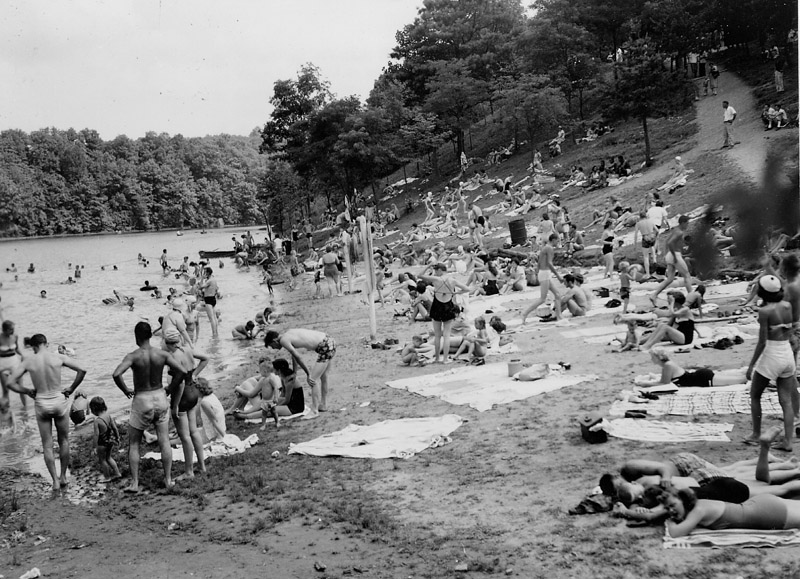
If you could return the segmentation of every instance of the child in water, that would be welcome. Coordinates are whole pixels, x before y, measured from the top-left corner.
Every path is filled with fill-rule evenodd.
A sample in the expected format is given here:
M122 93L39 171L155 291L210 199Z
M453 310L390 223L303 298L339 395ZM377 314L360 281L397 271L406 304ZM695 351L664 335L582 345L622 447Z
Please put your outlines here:
M113 457L113 447L119 445L120 439L118 428L114 420L108 413L106 403L102 397L97 396L92 398L89 404L90 411L95 415L94 428L94 435L96 443L96 449L100 470L104 474L106 482L110 482L123 478Z

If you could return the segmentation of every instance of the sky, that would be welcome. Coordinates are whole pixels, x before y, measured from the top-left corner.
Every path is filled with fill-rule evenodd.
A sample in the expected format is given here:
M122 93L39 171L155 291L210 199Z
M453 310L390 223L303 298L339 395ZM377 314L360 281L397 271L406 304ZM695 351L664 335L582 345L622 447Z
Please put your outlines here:
M123 134L135 139L150 131L192 137L223 133L245 136L268 119L274 81L295 78L303 63L315 63L337 97L356 95L365 101L395 44L395 32L413 21L423 0L71 0L67 2L48 0L4 0L0 5L0 130L15 128L28 132L47 127L97 130L105 141Z

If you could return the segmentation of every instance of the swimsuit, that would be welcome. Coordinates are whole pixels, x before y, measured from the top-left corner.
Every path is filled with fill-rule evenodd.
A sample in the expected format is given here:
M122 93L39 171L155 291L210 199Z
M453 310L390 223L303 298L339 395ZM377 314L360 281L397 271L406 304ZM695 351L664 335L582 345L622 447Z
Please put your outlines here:
M97 420L101 421L106 427L105 431L104 431L98 435L97 444L98 446L111 447L118 445L120 440L119 432L116 424L112 418L110 418L106 421L98 416Z
M764 494L756 496L739 505L726 502L724 512L717 520L705 526L711 530L731 529L784 530L788 515L787 508L782 499L773 495Z
M169 406L165 390L162 387L155 390L136 392L131 404L131 410L129 422L129 426L138 430L144 431L151 425L155 425L166 423L169 419Z
M540 284L550 280L551 278L552 272L548 270L539 270L537 274L537 278L540 283Z
M707 368L701 368L694 371L687 371L680 376L672 380L674 385L686 387L709 387L713 386L713 382L714 372Z
M317 363L324 363L330 360L334 357L336 350L335 343L333 339L326 335L316 348L314 351L318 354Z
M676 329L683 334L684 338L684 344L688 345L693 342L694 328L694 320L683 320L676 323Z
M604 243L602 249L602 254L605 255L613 252L613 237L608 237L604 239Z
M305 408L304 396L303 391L301 387L297 386L293 390L289 401L287 406L292 414L298 414L303 412Z
M203 299L204 303L213 307L216 306L217 300L216 301L216 296L204 296Z
M755 364L754 371L766 378L773 381L779 378L788 378L794 376L796 368L795 357L789 341L785 340L778 341L774 340L767 340L765 347Z
M62 392L37 393L35 400L35 411L37 418L46 419L53 419L62 417L68 414L70 407L69 400L64 396Z
M680 453L671 457L670 461L676 468L680 476L691 477L695 479L701 486L710 482L715 479L728 478L730 476L714 465L694 454L690 453Z
M497 285L497 280L493 279L488 279L482 288L487 296L491 295L495 295L499 294L499 289Z

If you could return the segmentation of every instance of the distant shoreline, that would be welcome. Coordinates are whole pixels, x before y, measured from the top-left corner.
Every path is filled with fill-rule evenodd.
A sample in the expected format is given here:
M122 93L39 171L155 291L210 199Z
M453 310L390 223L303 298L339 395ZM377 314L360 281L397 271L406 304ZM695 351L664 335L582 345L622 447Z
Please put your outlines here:
M188 229L176 228L166 228L157 230L134 230L115 232L117 231L110 231L83 233L66 233L42 236L0 237L0 243L6 242L49 239L55 239L79 237L118 235L130 235L169 232L202 232L203 228L192 228ZM267 226L263 224L252 225L238 224L234 224L221 227L206 228L205 231L217 231L229 229L234 229L250 227L258 231L265 230Z

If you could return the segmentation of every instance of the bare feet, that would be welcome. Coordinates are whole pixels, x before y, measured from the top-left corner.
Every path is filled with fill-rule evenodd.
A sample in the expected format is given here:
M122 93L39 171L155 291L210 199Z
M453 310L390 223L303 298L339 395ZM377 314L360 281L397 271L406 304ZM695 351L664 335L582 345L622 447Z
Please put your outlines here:
M743 443L749 445L756 445L760 444L760 436L755 434L752 434L752 435L743 439Z
M129 494L138 494L140 491L138 484L131 484L131 485L123 489L123 492Z
M319 412L317 411L312 411L307 414L301 417L302 420L309 420L317 418L319 416Z
M178 476L174 479L174 483L180 482L187 479L193 479L194 477L194 473L192 472L185 472L185 473Z

